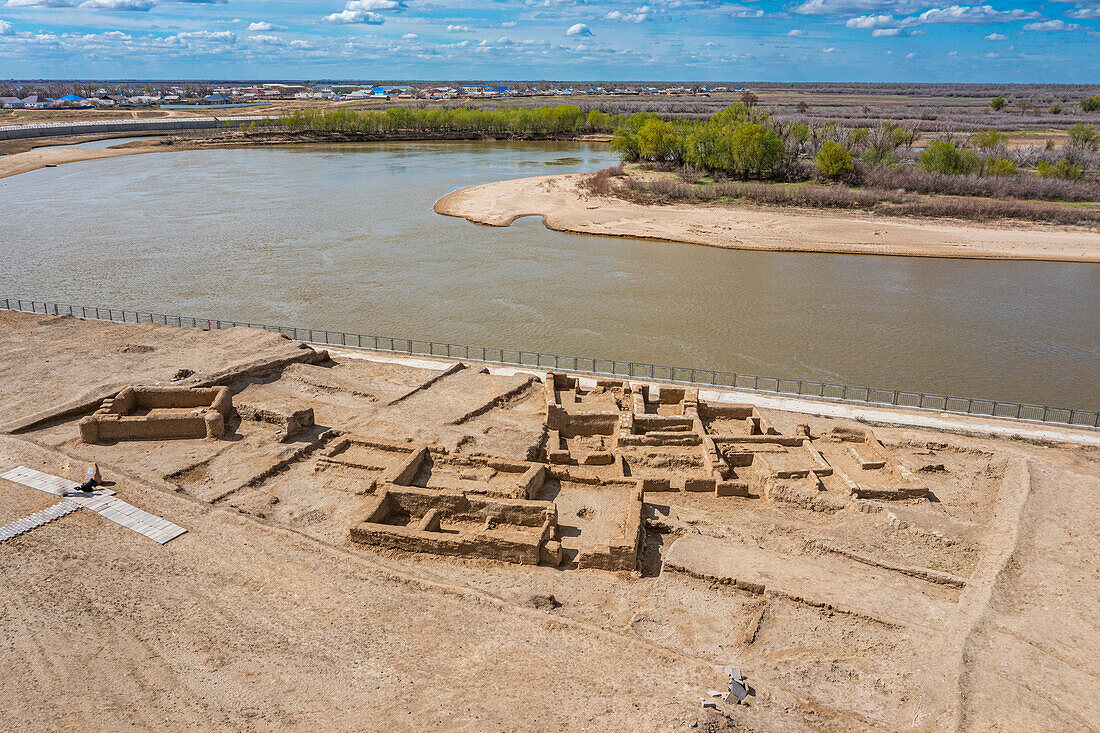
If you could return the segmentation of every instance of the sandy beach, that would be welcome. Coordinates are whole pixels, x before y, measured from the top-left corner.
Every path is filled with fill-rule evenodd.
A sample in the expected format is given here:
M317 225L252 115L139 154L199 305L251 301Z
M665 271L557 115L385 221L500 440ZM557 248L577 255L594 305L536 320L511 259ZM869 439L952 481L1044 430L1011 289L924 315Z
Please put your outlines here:
M539 215L548 228L560 231L611 236L655 239L735 249L990 259L1007 259L1100 262L1100 233L1088 229L1025 224L986 225L950 220L927 220L853 213L831 213L799 209L712 205L640 205L615 198L594 196L578 187L585 174L565 174L510 180L463 188L439 199L434 208L437 213L492 226L507 226L520 216Z
M183 145L168 147L157 141L144 141L125 144L115 147L98 149L94 148L60 147L39 148L0 157L0 179L48 167L69 163L128 155L184 149Z

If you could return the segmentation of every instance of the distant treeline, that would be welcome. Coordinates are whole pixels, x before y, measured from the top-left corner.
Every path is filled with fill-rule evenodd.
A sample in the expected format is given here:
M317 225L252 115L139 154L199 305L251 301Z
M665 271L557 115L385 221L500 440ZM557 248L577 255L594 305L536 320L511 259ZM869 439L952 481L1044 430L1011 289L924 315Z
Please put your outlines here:
M473 109L466 107L446 109L434 108L427 109L393 108L382 111L341 109L325 110L300 110L279 118L278 122L292 129L368 135L391 133L451 133L530 136L552 136L594 133L611 133L624 122L625 118L597 110L585 111L573 104L530 108Z

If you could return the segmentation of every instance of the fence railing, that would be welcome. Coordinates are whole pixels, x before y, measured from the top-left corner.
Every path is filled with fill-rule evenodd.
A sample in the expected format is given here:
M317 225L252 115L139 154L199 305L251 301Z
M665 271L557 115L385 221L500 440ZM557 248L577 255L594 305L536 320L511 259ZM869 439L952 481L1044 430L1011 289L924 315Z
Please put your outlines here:
M126 323L147 323L178 327L219 330L242 326L278 332L292 339L322 345L355 348L417 356L431 356L545 370L558 370L595 376L641 379L701 387L709 387L879 407L896 407L1089 428L1100 428L1100 411L1052 407L1033 404L829 383L821 381L753 375L708 369L668 366L603 358L568 356L534 351L455 344L445 342L366 335L333 330L272 325L250 322L172 315L105 307L87 306L12 298L1 298L0 309Z

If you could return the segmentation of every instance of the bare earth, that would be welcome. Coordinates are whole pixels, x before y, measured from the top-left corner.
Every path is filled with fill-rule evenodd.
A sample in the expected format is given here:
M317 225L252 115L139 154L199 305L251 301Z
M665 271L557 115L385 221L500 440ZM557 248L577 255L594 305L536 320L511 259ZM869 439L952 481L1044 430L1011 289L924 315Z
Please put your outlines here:
M100 149L67 147L55 148L37 148L0 157L0 179L47 167L70 163L144 153L159 152L176 149L186 149L182 146L166 147L156 142L141 141L109 148ZM89 139L101 139L102 136L89 137Z
M673 205L645 206L610 197L596 197L580 189L578 183L586 174L565 174L510 180L464 188L442 197L435 205L435 212L491 226L507 226L518 217L537 215L552 230L613 236L655 239L735 249L968 258L1100 262L1100 232L1077 228L1018 225L985 225L943 220L919 220L848 213L840 214L785 208L709 205Z
M508 474L485 470L478 455L545 465L546 451L566 447L580 456L605 439L547 432L548 398L583 422L618 404L625 420L673 425L688 404L663 387L658 401L601 386L566 388L544 374L349 351L326 355L275 334L243 328L215 332L0 312L0 473L22 465L74 479L94 460L118 497L189 531L163 546L83 509L0 544L0 730L539 730L935 731L1096 730L1100 714L1100 630L1094 609L1100 581L1096 516L1100 515L1100 449L1071 442L1051 444L895 426L873 428L879 447L835 438L867 429L853 420L758 408L754 422L720 414L711 392L702 415L708 435L732 436L731 477L752 475L743 451L784 470L796 456L780 442L805 430L835 471L820 474L818 489L797 475L735 497L680 489L644 491L636 571L578 567L568 556L619 531L619 490L597 478L578 489L555 479L535 499L556 502L565 561L536 565L385 549L354 541L348 530L362 522L378 490L371 441L433 446L427 466L409 480L429 493L456 481L475 495L482 481L506 488ZM228 385L236 410L259 407L276 414L312 407L316 423L282 441L272 423L231 414L224 437L81 442L77 423L120 385ZM614 448L635 472L685 476L702 450L672 431L667 445ZM0 526L52 505L57 497L0 479ZM725 687L724 664L741 667L751 688L746 705L735 705L708 694ZM928 496L858 498L844 487L849 475L862 485L927 487ZM606 475L618 465L562 465L548 470ZM887 456L889 467L865 471L857 462ZM363 440L340 454L340 441L352 435Z

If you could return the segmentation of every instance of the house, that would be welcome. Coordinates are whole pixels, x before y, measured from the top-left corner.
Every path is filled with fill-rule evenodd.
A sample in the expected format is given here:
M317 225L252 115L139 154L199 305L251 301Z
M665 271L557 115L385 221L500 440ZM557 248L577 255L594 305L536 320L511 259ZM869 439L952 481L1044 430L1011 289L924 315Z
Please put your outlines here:
M222 104L227 103L231 100L226 95L219 93L213 93L202 98L201 103L206 104Z
M71 93L58 98L54 102L54 106L65 107L85 107L93 105L87 99L78 95Z

